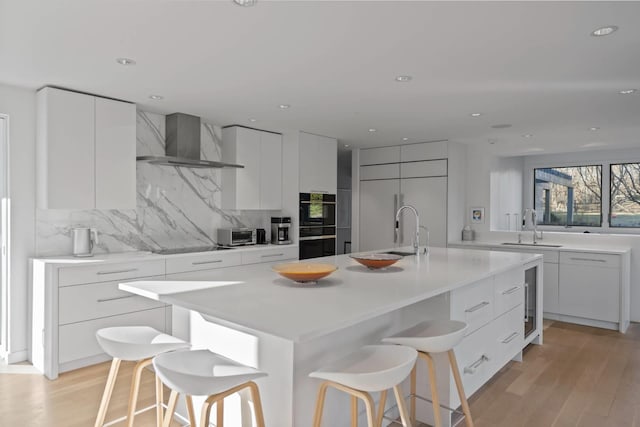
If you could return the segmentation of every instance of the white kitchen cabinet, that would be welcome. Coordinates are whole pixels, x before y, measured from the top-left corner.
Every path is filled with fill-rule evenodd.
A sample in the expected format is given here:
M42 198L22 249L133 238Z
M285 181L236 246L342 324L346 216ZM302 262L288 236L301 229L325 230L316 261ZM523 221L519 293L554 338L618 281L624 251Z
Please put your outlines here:
M543 309L545 313L559 313L559 265L556 263L551 263L545 262L543 269Z
M238 126L223 128L222 160L231 163L241 164L245 168L225 168L222 172L223 189L222 194L222 205L224 209L241 210L279 210L282 206L282 135Z
M300 133L299 156L299 191L302 193L320 193L337 194L337 139L302 132Z
M364 251L369 251L393 247L395 238L395 216L399 201L400 180L395 179L393 180L382 180L360 181L360 214L359 229L360 241L359 250Z
M45 209L135 209L136 178L135 174L136 116L134 104L53 88L45 87L37 93L37 195L38 207Z
M366 149L362 149L360 152L360 166L394 163L400 163L400 146L393 146L391 147L385 147Z
M447 177L433 177L426 178L400 179L400 189L399 206L410 205L415 207L419 215L420 225L427 228L429 232L429 246L445 247L447 242ZM407 210L404 210L400 224L401 228L401 236L400 245L409 245L413 243L415 232L415 216ZM420 229L420 246L426 245L427 235L426 230Z
M620 317L620 270L611 257L620 258L614 255L573 253L565 257L561 256L559 279L559 310L562 314L584 318L612 322L618 322Z
M448 145L447 141L438 141L436 142L431 142L412 144L407 144L400 146L400 162L410 162L427 160L448 159Z
M136 108L134 104L96 97L95 102L95 209L130 209L136 207L136 165L135 161L136 153Z

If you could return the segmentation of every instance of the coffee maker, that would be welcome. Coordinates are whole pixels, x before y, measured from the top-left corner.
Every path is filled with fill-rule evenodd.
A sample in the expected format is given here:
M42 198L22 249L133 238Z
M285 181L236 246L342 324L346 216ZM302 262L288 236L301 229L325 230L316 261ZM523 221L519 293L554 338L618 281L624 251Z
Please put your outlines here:
M292 243L290 237L291 217L271 217L271 243L279 245L290 244Z

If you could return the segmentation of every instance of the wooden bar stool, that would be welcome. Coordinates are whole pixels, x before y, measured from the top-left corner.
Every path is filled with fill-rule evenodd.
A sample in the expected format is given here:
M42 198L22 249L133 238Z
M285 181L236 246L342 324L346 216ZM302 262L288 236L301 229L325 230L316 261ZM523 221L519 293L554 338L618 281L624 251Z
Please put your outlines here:
M327 388L331 387L351 395L351 415L352 425L357 425L357 398L364 401L369 427L378 427L382 423L388 390L393 389L398 406L403 427L411 427L411 422L408 415L399 383L406 379L415 364L417 357L417 352L413 348L402 346L374 345L364 347L335 362L330 365L310 374L310 377L324 380L320 386L316 403L313 427L321 427L324 404ZM370 394L372 392L381 392L379 407L376 417L374 402Z
M162 353L191 347L189 343L146 326L130 326L126 327L114 327L101 329L96 332L96 338L103 351L113 358L103 395L94 427L102 427L127 419L127 427L132 427L136 411L136 407L141 377L143 369L152 363L152 358ZM121 360L137 362L133 373L127 415L105 424L105 418L120 366ZM156 404L138 412L143 412L152 408L156 408L158 427L162 422L162 385L156 375Z
M473 421L465 394L455 355L453 348L463 340L467 326L465 322L450 320L434 320L420 323L391 337L386 338L381 341L411 347L416 349L420 358L426 361L428 368L434 415L435 427L442 427L440 410L441 406L438 394L434 362L431 354L447 352L450 365L459 396L467 427L473 427ZM416 397L426 400L425 398L416 395L416 368L411 371L411 420L416 421Z
M153 365L162 382L172 389L164 419L164 427L169 427L174 414L177 401L179 394L184 394L187 402L191 427L195 427L191 396L208 396L203 405L201 412L200 427L209 427L211 409L213 404L217 404L217 418L216 427L223 427L224 409L224 398L243 389L249 388L253 403L257 427L265 427L264 418L258 386L253 380L268 375L253 368L242 365L215 353L205 350L196 350L192 351L179 351L158 355L153 360Z

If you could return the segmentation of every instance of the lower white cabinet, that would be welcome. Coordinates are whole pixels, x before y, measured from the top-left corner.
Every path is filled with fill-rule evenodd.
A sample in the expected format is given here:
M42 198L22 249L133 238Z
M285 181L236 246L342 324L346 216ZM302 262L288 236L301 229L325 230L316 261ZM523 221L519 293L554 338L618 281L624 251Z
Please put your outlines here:
M469 397L511 360L518 356L525 345L524 314L524 268L517 268L483 280L471 286L465 287L451 292L451 319L466 321L469 326L465 337L455 349L456 358L466 393ZM450 395L451 406L455 408L460 404L457 394L453 391ZM455 386L451 382L449 390L455 390Z
M545 313L559 313L559 264L555 263L549 263L545 262L543 269L543 309Z
M610 268L593 265L560 264L559 312L566 315L612 322L618 322L620 314L620 271L616 268Z

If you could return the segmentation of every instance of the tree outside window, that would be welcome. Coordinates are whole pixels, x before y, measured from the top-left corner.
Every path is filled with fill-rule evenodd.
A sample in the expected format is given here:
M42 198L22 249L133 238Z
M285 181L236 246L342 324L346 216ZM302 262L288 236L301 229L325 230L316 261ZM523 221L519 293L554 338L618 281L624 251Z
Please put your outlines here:
M543 168L534 170L534 205L538 215L538 224L543 225L600 227L602 223L602 165L591 165L589 166Z
M640 163L625 163L623 164L612 164L610 171L611 180L610 218L610 227L640 227Z

